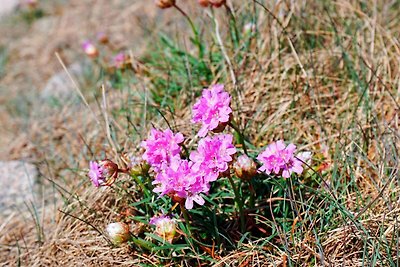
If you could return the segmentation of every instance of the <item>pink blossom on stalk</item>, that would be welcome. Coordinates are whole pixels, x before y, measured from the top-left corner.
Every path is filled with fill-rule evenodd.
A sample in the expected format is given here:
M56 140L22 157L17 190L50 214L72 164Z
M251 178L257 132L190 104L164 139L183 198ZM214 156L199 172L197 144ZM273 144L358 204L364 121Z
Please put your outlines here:
M157 174L153 183L153 184L157 185L153 191L160 194L160 196L167 195L178 201L185 200L185 206L188 210L193 208L193 201L203 206L205 202L200 193L208 193L209 189L209 185L198 172L194 171L190 162L180 159L179 156L172 158L170 164Z
M112 62L113 62L113 66L118 69L122 69L124 66L126 62L126 58L127 58L125 54L126 53L121 52L119 53L113 57Z
M289 178L293 172L300 175L303 171L303 164L302 159L308 160L312 155L309 153L299 153L299 158L295 156L296 148L295 144L290 144L286 147L285 143L281 140L270 144L257 158L263 165L258 169L268 174L274 173L281 176L285 178Z
M199 137L203 137L206 136L207 132L213 130L217 129L217 127L225 124L229 122L231 112L230 103L231 98L228 93L224 91L224 85L220 84L211 86L209 89L204 89L202 93L202 97L194 104L193 109L193 117L192 122L195 123L201 122L202 126L198 134Z
M232 143L233 139L233 136L229 134L222 134L212 137L207 137L200 140L196 151L192 151L190 155L190 160L193 161L193 170L200 172L204 175L207 182L211 182L216 180L220 174L228 170L228 165L232 160L232 155L236 153L236 149Z
M149 138L141 143L141 146L146 150L142 157L148 163L153 167L156 172L166 167L170 162L173 157L178 156L181 150L179 144L184 141L183 135L179 132L175 134L170 130L160 131L153 128L150 132Z

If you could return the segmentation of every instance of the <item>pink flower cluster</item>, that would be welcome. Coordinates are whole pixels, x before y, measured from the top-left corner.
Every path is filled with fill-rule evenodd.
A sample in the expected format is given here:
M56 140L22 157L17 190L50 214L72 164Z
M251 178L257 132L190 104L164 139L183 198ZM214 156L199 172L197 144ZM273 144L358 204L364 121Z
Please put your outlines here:
M153 129L148 140L143 142L142 145L146 150L143 157L154 169L156 174L153 184L157 185L153 191L161 195L159 196L168 195L176 201L185 200L185 207L192 210L194 202L202 206L205 202L201 194L207 194L210 188L210 182L214 181L218 178L219 174L228 170L228 164L232 159L232 155L237 151L232 143L233 139L232 135L218 135L212 138L208 137L200 140L197 151L191 152L190 161L183 159L179 156L180 150L179 144L183 142L183 137L181 133L173 134L169 129L163 132Z
M180 133L175 134L170 130L160 131L155 129L151 129L149 138L141 143L141 146L147 150L142 157L145 161L152 166L155 171L162 170L166 168L174 157L179 157L180 152L181 148L179 144L183 142L185 137Z
M231 98L228 93L224 91L224 85L220 84L217 84L208 89L203 90L202 96L194 105L192 110L193 114L192 122L195 123L201 122L202 126L198 134L199 137L205 137L208 131L217 130L218 126L222 126L226 125L229 121L232 111L230 107L230 102Z
M289 178L293 172L299 174L303 173L303 162L308 160L311 155L309 152L299 154L295 157L296 147L293 143L286 146L282 139L267 146L266 150L260 154L257 158L263 165L258 169L268 174L274 173L280 175L285 178Z

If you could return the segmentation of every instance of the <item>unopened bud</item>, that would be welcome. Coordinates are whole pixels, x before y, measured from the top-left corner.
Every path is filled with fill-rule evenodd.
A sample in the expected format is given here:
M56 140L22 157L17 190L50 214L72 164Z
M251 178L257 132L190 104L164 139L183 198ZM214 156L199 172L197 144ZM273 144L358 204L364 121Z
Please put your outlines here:
M26 0L25 3L28 7L34 9L36 8L38 4L38 0Z
M149 223L156 226L156 228L155 233L162 238L170 243L172 243L176 233L176 221L173 219L169 218L169 216L162 215L160 216L151 218L150 222Z
M210 4L214 7L218 7L216 8L220 7L226 3L226 0L208 0Z
M129 166L130 174L134 176L138 176L147 174L150 168L150 165L145 161L139 157L132 156L131 158Z
M251 158L246 155L242 155L237 158L237 159L233 166L236 176L244 180L249 180L254 176L256 175L257 171L257 167L255 163Z
M88 56L92 58L96 58L97 57L99 53L96 47L93 43L89 41L85 41L82 45L82 47L84 51Z
M163 9L169 8L173 6L174 6L176 1L174 0L155 0L156 5L160 8Z
M114 244L118 245L125 242L129 239L130 235L129 226L126 224L121 222L117 222L115 223L111 223L107 225L106 230L110 239L111 239Z
M97 35L97 39L99 43L106 44L109 42L109 39L106 33L103 32L99 32Z
M88 174L92 182L96 187L103 186L108 186L112 185L118 176L118 173L119 169L117 164L108 159L103 160L98 162L92 161L90 163L90 169Z

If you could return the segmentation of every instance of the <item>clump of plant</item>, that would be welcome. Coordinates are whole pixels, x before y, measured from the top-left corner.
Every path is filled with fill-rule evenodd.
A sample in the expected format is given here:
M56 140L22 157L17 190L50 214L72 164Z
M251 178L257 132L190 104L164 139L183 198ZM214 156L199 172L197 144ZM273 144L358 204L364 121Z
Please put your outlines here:
M138 197L142 196L142 201L131 204L139 215L133 217L133 221L144 222L149 226L130 238L123 238L138 249L155 250L174 249L184 254L185 249L200 251L217 247L222 254L223 248L231 247L242 239L242 234L248 233L247 239L250 240L271 229L256 222L257 215L266 216L265 211L261 204L267 197L265 188L271 187L271 184L279 184L283 188L288 179L294 179L303 173L304 165L311 157L310 152L298 153L295 144L286 144L282 139L272 143L262 150L244 148L252 145L245 142L240 143L241 138L234 138L233 132L238 131L230 106L231 97L220 83L203 90L202 95L193 106L191 123L197 123L201 125L197 135L184 137L181 132L174 132L170 129L163 130L152 128L148 138L141 143L143 154L134 156L126 168L121 168L115 163L108 159L98 162L90 162L89 177L95 186L112 186L120 174L128 174L136 183ZM236 136L242 136L241 132L237 132Z

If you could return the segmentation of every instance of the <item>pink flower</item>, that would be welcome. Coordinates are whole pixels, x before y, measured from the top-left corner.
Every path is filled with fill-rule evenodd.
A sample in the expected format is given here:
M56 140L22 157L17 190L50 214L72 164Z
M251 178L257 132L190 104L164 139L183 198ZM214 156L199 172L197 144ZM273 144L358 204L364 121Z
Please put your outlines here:
M86 41L82 44L82 48L87 55L92 58L96 58L97 57L99 53L95 45L90 41Z
M112 184L114 182L118 175L118 165L111 161L111 160L107 159L103 160L98 163L94 161L90 161L90 169L88 175L92 182L94 186L98 187L101 186L108 186Z
M179 201L185 199L185 206L188 210L193 208L193 201L203 206L205 202L199 193L208 193L209 189L209 185L198 172L194 171L191 163L186 160L183 160L178 157L171 158L170 164L158 173L153 184L158 185L153 191L160 194L160 196L167 195L174 199Z
M148 163L153 167L155 171L165 168L170 162L173 157L178 156L181 150L179 144L183 142L185 137L180 133L175 134L170 130L160 131L152 128L149 138L141 143L141 146L146 149L146 150L142 157Z
M208 137L200 140L196 151L192 151L190 155L190 160L192 160L194 164L192 165L194 170L203 174L207 182L211 182L216 180L220 174L228 170L228 165L232 160L232 155L236 153L236 149L232 143L233 139L233 136L229 134L220 134L222 135L217 135L212 138Z
M126 57L125 53L121 52L119 53L113 57L112 62L113 62L113 66L118 69L122 69L125 65L127 57Z
M303 171L302 162L294 154L296 151L296 147L294 144L290 144L286 147L285 143L281 140L277 141L268 145L264 152L261 153L257 158L263 165L258 169L268 174L274 173L281 176L285 178L289 178L293 172L294 172L300 175ZM306 153L306 154L301 153L299 156L304 157L307 161L306 157L310 157L311 155Z
M193 109L193 117L192 122L195 123L201 122L202 126L198 134L198 136L202 137L206 136L207 132L212 130L216 130L218 126L222 126L226 125L229 121L232 111L229 105L231 99L228 93L224 91L224 85L220 84L210 86L212 87L208 89L204 89L202 93L202 97L194 104Z

